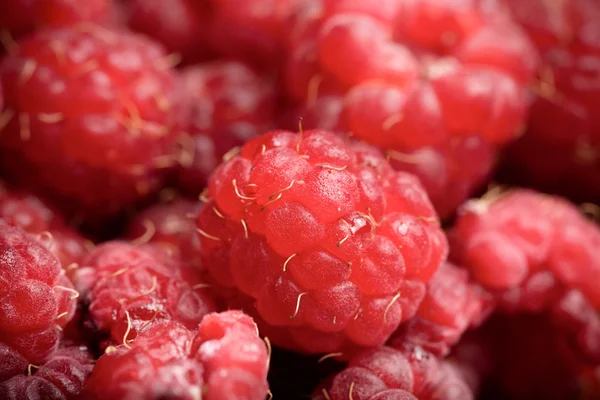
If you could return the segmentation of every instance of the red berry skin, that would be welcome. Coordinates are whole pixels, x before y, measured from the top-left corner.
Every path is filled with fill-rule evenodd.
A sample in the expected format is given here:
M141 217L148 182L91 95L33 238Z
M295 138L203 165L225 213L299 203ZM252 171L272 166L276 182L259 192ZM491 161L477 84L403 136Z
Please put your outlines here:
M446 400L473 399L474 395L455 366L446 361L440 361L431 354L418 347L408 347L398 350L386 346L365 350L354 357L346 368L335 376L329 387L317 392L313 399L345 400L349 398L365 400L413 400L417 399L430 400Z
M93 359L87 348L74 346L58 349L42 366L26 366L20 370L18 374L9 379L4 381L0 379L0 397L4 399L20 399L27 400L44 399L63 400L76 399L93 367Z
M593 305L598 306L600 293L593 283L600 273L600 259L597 254L600 243L600 228L585 218L575 206L562 199L523 189L517 189L502 194L492 193L479 200L470 201L464 206L452 232L453 256L470 270L474 279L489 288L500 292L524 286L527 279L537 272L547 271L555 276L559 283L569 288L581 290Z
M203 292L206 286L191 267L182 260L177 253L170 253L168 249L158 244L148 244L138 247L122 242L115 241L104 243L89 253L83 262L84 267L77 272L78 289L82 292L84 299L89 305L89 314L93 323L98 330L110 333L113 342L126 344L135 338L140 330L164 320L172 320L180 322L189 329L194 329L206 314L215 310L213 300Z
M597 172L600 167L600 122L597 105L600 98L600 90L597 84L599 77L597 69L592 65L598 62L598 50L600 43L594 33L600 13L600 5L593 1L579 0L554 4L540 0L506 0L516 20L527 32L542 56L542 66L534 92L537 96L531 111L526 134L510 150L504 165L504 180L567 196L579 201L600 201L600 179Z
M59 260L69 277L73 269L77 267L83 256L87 253L88 243L80 234L67 225L60 214L41 199L30 193L15 190L4 185L0 181L0 223L18 227L31 234L38 235L38 241L46 246Z
M176 80L161 47L141 37L99 28L85 29L79 26L42 30L20 42L17 50L9 54L2 62L1 73L5 94L5 115L10 117L0 139L3 165L8 177L51 192L72 212L106 215L114 213L144 197L159 187L166 173L165 159L170 159L177 132L178 104L175 100Z
M302 352L315 353L340 351L342 347L376 346L384 342L399 324L414 315L424 293L424 287L446 256L446 242L435 213L417 179L410 174L394 171L377 150L364 144L351 143L329 132L314 130L297 134L287 131L273 131L250 141L242 147L240 154L221 164L211 177L207 196L208 202L199 213L197 223L202 243L203 260L211 276L220 284L255 299L258 315L270 326L288 329L287 340L273 341Z
M181 85L184 91L182 95L186 110L186 119L185 132L190 135L181 142L182 149L180 160L181 168L177 171L176 182L178 187L190 195L197 196L204 188L211 173L231 149L264 132L273 125L275 110L275 91L272 83L260 76L247 65L240 62L230 61L216 61L209 63L196 65L182 70Z
M111 348L98 361L91 377L86 383L84 394L89 399L128 398L160 399L169 398L184 400L201 398L211 400L262 400L267 396L268 388L267 380L268 360L267 350L251 318L238 311L229 311L218 314L208 314L198 327L198 331L191 331L173 321L157 324L140 333L130 347Z
M426 295L420 305L415 317L399 328L388 342L388 346L399 348L407 344L419 346L439 357L447 356L452 346L458 342L466 330L478 326L489 316L494 309L495 303L493 297L477 284L469 281L469 276L467 271L452 264L446 263L441 266L428 284Z
M23 358L29 363L37 365L47 360L57 346L61 328L71 319L75 311L77 294L69 280L65 277L58 259L32 236L17 228L0 224L0 260L3 266L0 275L0 341L5 347L4 351L14 355L18 359Z

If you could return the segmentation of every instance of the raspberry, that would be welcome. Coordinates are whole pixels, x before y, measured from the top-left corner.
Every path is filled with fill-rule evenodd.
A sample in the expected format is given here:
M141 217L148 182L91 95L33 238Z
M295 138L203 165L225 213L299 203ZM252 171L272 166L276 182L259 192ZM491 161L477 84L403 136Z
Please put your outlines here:
M415 170L431 193L432 201L442 216L447 216L475 190L492 170L495 148L516 138L524 122L527 105L526 83L532 78L536 63L535 51L523 33L495 3L479 1L447 4L442 2L389 0L383 13L378 5L361 1L318 1L299 12L290 40L291 52L284 71L289 94L297 100L313 103L318 96L343 95L341 117L344 127L357 137L401 156L399 168L409 167ZM464 160L472 160L473 165L463 166Z
M182 73L182 85L184 89L184 102L187 106L186 131L192 136L185 141L180 162L183 167L178 171L177 180L178 186L186 192L197 196L205 186L209 175L221 161L221 157L231 149L264 132L272 125L274 118L275 95L273 86L241 62L216 61L187 68Z
M0 30L4 30L17 37L30 33L40 26L67 26L78 22L105 23L110 22L112 0L91 0L83 2L72 0L15 0L0 2ZM4 39L11 37L5 35Z
M408 347L402 350L397 350L387 346L363 351L353 358L346 369L336 375L328 389L323 389L314 399L344 400L348 399L363 400L385 400L389 399L398 400L464 400L473 399L474 395L465 382L456 367L447 362L439 360L419 347Z
M599 62L598 52L600 42L595 34L600 13L600 4L587 0L564 1L556 4L541 0L505 0L512 10L516 20L523 26L541 53L543 66L534 89L538 96L532 108L527 131L524 137L512 147L504 165L506 180L569 196L580 201L600 201L600 178L597 172L600 167L600 119L596 110L600 95L600 90L597 84L600 75L593 64Z
M62 328L72 317L75 311L77 293L73 288L71 282L64 276L58 259L31 236L17 228L0 224L0 262L2 266L0 270L0 344L3 348L2 352L15 360L23 359L32 364L44 363L56 348ZM1 374L7 379L6 373Z
M167 3L161 0L129 0L126 4L125 12L128 26L132 29L147 35L161 43L170 51L180 54L186 63L192 63L202 61L210 57L211 53L208 48L208 42L206 34L206 26L208 22L208 17L197 11L192 0L172 0Z
M43 202L43 200L29 193L17 191L4 186L0 180L0 221L12 226L18 227L29 233L38 235L38 240L48 248L59 260L69 274L78 264L87 251L88 243L79 233L68 227L58 212Z
M258 335L252 319L238 311L229 311L218 314L208 314L194 333L175 321L162 322L140 333L131 346L122 346L108 350L98 361L93 372L84 389L85 398L94 399L122 398L165 399L248 400L263 400L268 392L267 376L268 364L267 349Z
M0 137L3 166L11 178L36 187L48 189L60 199L65 209L95 215L113 214L152 192L161 185L176 136L178 107L172 96L176 93L176 80L161 47L143 38L84 24L67 28L42 30L20 42L18 48L3 60L1 74L5 92L5 107L2 121L8 121Z
M199 208L198 203L182 198L178 198L169 203L159 204L154 205L136 215L128 224L125 238L133 241L137 244L154 243L167 247L169 252L179 253L182 258L198 268L201 268L199 255L200 249L200 241L196 233L195 217Z
M581 214L577 208L561 198L548 196L524 189L518 189L500 193L494 190L481 199L468 202L462 209L452 233L453 258L470 269L474 278L483 285L500 293L513 289L530 288L535 293L553 293L553 279L569 288L580 290L596 308L600 305L600 292L594 282L600 278L600 259L597 255L600 244L600 228ZM536 280L530 281L535 274ZM553 274L548 278L547 273Z
M312 353L334 352L358 346L375 346L383 343L400 323L414 315L424 293L424 286L445 258L447 246L436 215L417 179L410 174L394 171L375 149L363 144L349 143L329 132L314 130L296 134L286 131L273 131L250 141L243 146L239 154L222 164L212 175L206 196L208 201L196 219L201 236L203 260L213 278L222 286L232 288L256 300L258 314L269 325L283 329L291 342L285 345L300 351ZM284 345L279 337L274 343Z
M207 313L214 311L215 307L211 299L202 292L206 286L196 275L195 271L175 254L170 253L167 248L157 244L149 244L137 247L124 242L113 241L104 243L89 253L78 272L78 288L84 296L84 300L89 303L89 315L96 328L101 331L109 332L113 341L127 346L142 329L165 320L173 320L181 323L189 329L195 328Z
M284 54L284 39L289 18L300 0L253 0L242 2L234 0L209 0L202 2L194 2L200 13L204 13L208 17L207 36L210 40L210 47L222 56L245 60L264 69L271 69L278 66Z
M0 397L4 399L19 399L28 400L43 399L62 400L75 399L79 394L87 377L91 373L93 360L86 347L73 347L60 348L41 366L28 365L22 362L18 374L3 382L0 377ZM0 343L0 360L2 357L2 347Z
M406 344L417 345L437 356L445 356L449 353L450 347L457 343L466 330L480 324L490 313L493 309L494 304L490 295L478 285L469 281L468 272L449 263L444 263L428 283L427 292L417 312L416 316L401 327L387 344L392 347L400 347Z

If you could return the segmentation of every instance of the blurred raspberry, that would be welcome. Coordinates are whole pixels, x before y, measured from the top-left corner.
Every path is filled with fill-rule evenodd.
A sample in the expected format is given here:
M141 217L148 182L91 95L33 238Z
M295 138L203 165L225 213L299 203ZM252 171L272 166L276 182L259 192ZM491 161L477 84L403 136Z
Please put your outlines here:
M241 62L216 61L186 68L182 73L183 102L186 106L185 131L191 136L183 138L181 145L180 167L177 173L176 181L180 189L197 197L206 185L210 174L231 149L264 132L273 125L275 110L275 91L273 85Z
M534 88L537 98L532 110L525 136L512 147L504 163L503 178L507 181L525 185L571 197L575 200L600 202L600 107L600 75L598 66L600 62L600 41L598 33L598 21L600 17L600 3L594 0L576 0L556 2L541 0L504 0L511 8L516 19L527 32L542 54L542 66L538 74L538 80Z
M161 47L154 43L128 33L120 33L90 25L76 25L68 28L40 30L19 43L19 47L3 59L1 71L6 103L1 118L6 122L0 140L2 165L8 178L51 193L67 211L97 217L113 214L154 192L162 184L166 171L173 163L173 146L176 138L180 116L176 99L176 78Z

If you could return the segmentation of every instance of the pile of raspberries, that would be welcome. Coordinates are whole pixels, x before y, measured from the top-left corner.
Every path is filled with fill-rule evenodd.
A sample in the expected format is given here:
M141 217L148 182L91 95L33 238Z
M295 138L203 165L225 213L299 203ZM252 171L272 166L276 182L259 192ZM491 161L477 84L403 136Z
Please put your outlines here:
M593 400L600 399L600 1L589 0L0 0L0 400Z

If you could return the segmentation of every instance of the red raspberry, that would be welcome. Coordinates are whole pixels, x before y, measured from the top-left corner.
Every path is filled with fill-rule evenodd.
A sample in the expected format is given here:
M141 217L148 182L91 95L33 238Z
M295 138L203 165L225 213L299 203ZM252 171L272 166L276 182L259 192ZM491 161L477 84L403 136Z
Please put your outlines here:
M185 260L200 269L201 265L199 254L200 250L200 241L196 232L195 218L199 209L199 203L183 198L178 198L169 203L156 204L137 214L128 224L125 238L132 240L135 244L154 243L167 247L169 252L178 253Z
M231 149L264 132L274 124L275 91L273 85L259 76L247 66L239 62L217 61L188 68L182 72L183 95L187 113L185 131L191 135L182 142L182 153L180 160L182 167L178 172L176 179L179 187L188 193L197 196L205 186L209 175L221 161L222 157Z
M333 352L356 346L375 346L383 343L399 324L413 315L424 293L424 286L445 258L447 246L436 215L417 179L410 174L394 171L376 150L364 144L352 144L327 131L305 131L298 135L287 131L273 131L250 141L243 146L240 153L222 164L211 177L207 194L208 202L198 215L198 230L201 234L203 258L211 276L222 286L234 288L256 300L258 314L271 326L282 328L291 342L285 345L301 351L313 353ZM273 342L284 345L279 338Z
M472 200L463 207L451 235L453 243L453 258L469 268L474 278L484 286L505 294L507 290L530 287L533 292L552 293L553 281L555 277L560 284L570 288L581 290L595 307L600 307L600 291L596 283L600 277L600 258L597 253L600 246L600 228L582 215L576 207L562 199L541 194L528 190L514 190L503 193L490 192L480 200Z
M38 235L38 240L48 248L59 260L62 266L68 273L77 267L81 259L85 255L90 244L79 233L67 226L59 213L33 194L17 191L4 186L0 180L0 223L4 222L9 225L18 227L29 233Z
M184 62L191 63L202 61L210 57L211 53L208 47L208 38L206 33L208 21L208 16L196 10L193 0L171 0L167 2L160 0L128 0L125 4L125 11L128 27L149 36L164 45L169 51L177 53L182 56Z
M384 6L364 1L318 1L299 12L290 41L291 51L285 73L289 92L295 99L312 103L321 95L342 94L344 98L342 109L342 124L357 137L382 148L394 150L404 162L400 167L412 166L423 180L440 214L448 215L476 189L493 167L494 147L515 139L524 120L527 104L526 84L531 78L536 65L535 51L519 29L494 2L474 1L448 4L429 0L388 0Z
M10 363L20 363L18 374L5 381L0 377L0 398L5 399L34 400L40 399L67 400L77 398L84 385L84 381L91 372L93 359L87 348L83 347L65 347L58 350L41 366L27 365L24 359L10 360ZM2 358L2 344L0 344L0 361Z
M193 1L200 13L208 14L208 30L206 34L210 41L210 45L219 55L245 60L264 69L271 69L279 65L284 53L284 40L289 19L297 4L301 4L301 0L252 0L246 1L226 0Z
M600 201L600 119L597 106L600 100L600 75L595 65L600 62L600 41L597 34L597 25L600 18L600 3L593 0L575 0L559 2L552 2L541 0L505 0L510 6L517 21L523 26L542 54L543 67L540 72L535 90L538 96L531 112L526 135L512 148L505 163L506 179L523 184L569 196L582 201Z
M140 37L83 24L68 28L43 30L20 42L18 49L3 59L1 75L5 91L5 109L2 115L7 123L0 137L3 165L12 178L40 188L47 188L60 199L67 209L100 214L114 213L160 187L176 136L178 109L173 97L176 91L176 79L160 46Z
M263 400L268 394L267 376L268 364L267 350L251 318L238 311L230 311L218 314L208 314L199 326L196 333L173 321L160 323L142 332L131 345L111 348L99 359L92 374L85 387L84 394L86 399L119 399L123 398L150 399L174 399L189 400L202 398L208 400Z
M33 31L40 26L67 26L78 22L109 23L111 15L112 0L88 0L84 2L75 0L12 0L0 2L0 31L4 31L3 44L11 43L8 34L20 37Z
M417 312L416 316L402 326L393 336L387 345L398 348L406 344L416 345L438 356L446 356L453 345L457 343L466 330L478 325L486 319L494 307L491 295L478 285L469 281L468 272L449 263L444 263L428 283L427 292Z
M122 242L105 242L89 253L78 272L78 287L89 304L89 314L96 328L102 331L109 332L113 341L127 346L142 329L165 320L173 320L181 323L189 329L195 328L206 314L215 310L212 300L202 292L207 285L199 280L195 270L185 263L175 254L170 254L166 248L156 244L150 244L138 247Z
M473 399L474 395L465 382L458 369L453 365L447 362L439 360L419 347L408 347L403 350L397 350L387 346L363 351L353 358L346 369L336 375L328 389L323 389L312 398L316 400L345 400L349 399L360 400L465 400Z
M0 342L3 346L2 354L8 354L16 360L23 359L32 364L45 362L56 348L61 330L72 317L75 312L77 293L73 288L71 282L65 277L57 258L31 236L17 228L4 225L0 225L0 296Z

